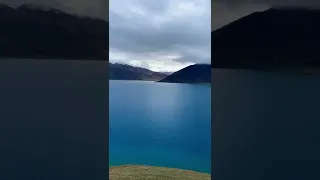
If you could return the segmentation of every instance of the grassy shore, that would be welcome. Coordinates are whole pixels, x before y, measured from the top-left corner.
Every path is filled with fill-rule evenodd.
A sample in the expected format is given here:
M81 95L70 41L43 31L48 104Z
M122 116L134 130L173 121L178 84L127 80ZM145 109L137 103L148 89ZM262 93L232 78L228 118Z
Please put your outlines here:
M131 165L125 165L121 166L114 166L110 167L109 172L109 180L208 180L212 179L210 174L196 172L194 171L177 169L173 168L157 167L153 166Z

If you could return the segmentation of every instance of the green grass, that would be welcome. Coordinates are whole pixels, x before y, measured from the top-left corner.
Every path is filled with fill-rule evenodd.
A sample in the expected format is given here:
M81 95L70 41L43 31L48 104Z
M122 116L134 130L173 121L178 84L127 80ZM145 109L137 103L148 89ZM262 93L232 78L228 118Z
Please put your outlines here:
M157 167L153 166L131 165L125 165L121 166L114 166L110 167L109 172L109 180L208 180L212 179L210 174L196 172L194 171L177 169L173 168Z

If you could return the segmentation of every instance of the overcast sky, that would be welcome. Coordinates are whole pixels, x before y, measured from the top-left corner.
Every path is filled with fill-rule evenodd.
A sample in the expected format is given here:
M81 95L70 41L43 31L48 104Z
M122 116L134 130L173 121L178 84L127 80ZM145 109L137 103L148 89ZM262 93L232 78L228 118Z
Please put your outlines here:
M210 50L211 36L211 11L210 0L110 0L109 5L110 41L109 58L111 62L115 62L124 63L147 68L156 71L176 71L191 64L198 63L211 63L211 54Z
M194 63L210 63L211 59L210 55L211 31L221 27L233 21L251 13L264 10L271 7L286 6L293 6L315 8L320 8L320 0L211 0L192 0L109 0L109 15L108 12L108 0L0 0L0 2L8 5L15 6L28 3L42 5L49 7L57 8L67 12L88 16L98 17L107 20L109 19L110 25L110 61L115 62L124 63L147 68L157 71L175 71Z

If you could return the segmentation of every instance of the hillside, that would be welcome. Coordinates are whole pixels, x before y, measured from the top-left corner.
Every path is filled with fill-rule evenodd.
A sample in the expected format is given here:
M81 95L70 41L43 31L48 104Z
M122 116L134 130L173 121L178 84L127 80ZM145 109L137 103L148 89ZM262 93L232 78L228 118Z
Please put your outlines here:
M144 68L129 66L131 65L119 64L115 64L109 63L109 79L114 80L146 80L157 81L165 77L167 75L166 74L152 71Z
M109 33L108 31L109 27L108 23L102 20L76 16L68 14L59 10L53 9L40 9L31 5L23 5L17 8L13 8L5 5L0 5L0 22L1 26L0 31L0 58L16 58L71 59L79 59L108 60L108 48L109 44L108 39Z
M211 83L211 65L205 64L196 64L187 67L172 74L159 81L160 82L179 83Z
M212 32L212 57L213 61L212 66L215 68L223 68L267 70L310 71L320 69L320 55L319 51L320 47L320 10L316 10L293 8L280 8L278 9L271 9L261 12L257 12L242 18L217 30Z

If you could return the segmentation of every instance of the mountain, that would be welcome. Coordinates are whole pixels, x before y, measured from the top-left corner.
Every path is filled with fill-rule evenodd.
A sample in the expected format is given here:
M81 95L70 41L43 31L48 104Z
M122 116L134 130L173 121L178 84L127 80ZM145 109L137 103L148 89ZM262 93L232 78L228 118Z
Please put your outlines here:
M211 65L205 64L194 64L196 65L191 65L176 72L170 75L159 81L160 82L179 83L211 83Z
M114 63L116 64L110 63L109 64L109 79L114 80L146 80L157 81L167 76L166 75L166 74L152 71L147 69L138 67L134 67L129 65Z
M14 8L4 5L0 5L0 22L1 26L0 31L0 58L33 58L56 59L67 59L90 60L108 60L109 34L109 26L107 22L99 19L95 19L87 17L82 17L66 13L56 9L41 9L35 6L29 5L24 5Z
M320 67L320 10L313 9L285 8L280 8L276 9L271 9L261 12L257 12L242 18L212 32L212 57L213 61L212 66L215 68L251 69L258 70L281 70L306 71L313 70L318 71Z

